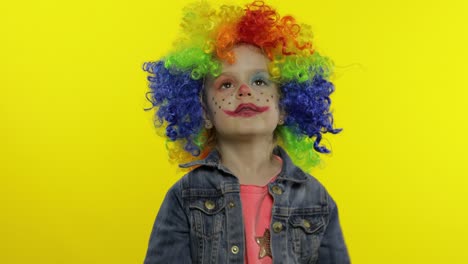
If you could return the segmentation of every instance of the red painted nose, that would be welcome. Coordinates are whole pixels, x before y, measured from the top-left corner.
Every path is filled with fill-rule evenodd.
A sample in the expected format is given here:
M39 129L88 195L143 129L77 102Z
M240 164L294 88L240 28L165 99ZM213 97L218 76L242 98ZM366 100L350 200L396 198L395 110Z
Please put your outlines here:
M252 94L251 95L251 90L249 86L245 84L242 84L239 89L238 92L238 96L242 97L245 96L251 96Z

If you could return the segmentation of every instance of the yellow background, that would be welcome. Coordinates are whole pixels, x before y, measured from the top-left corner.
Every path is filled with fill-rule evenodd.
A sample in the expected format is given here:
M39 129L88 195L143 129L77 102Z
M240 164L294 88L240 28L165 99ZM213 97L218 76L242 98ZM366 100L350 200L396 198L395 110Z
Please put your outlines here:
M142 62L158 59L169 48L176 34L184 1L120 1L9 1L0 7L0 90L0 263L114 263L142 263L153 222L166 191L180 176L174 172L176 167L168 163L162 140L156 135L152 122L152 112L143 111L149 104L143 96L147 90L146 75L141 69ZM337 67L336 90L332 97L335 125L344 129L341 134L325 136L325 143L332 148L333 154L323 157L327 164L313 173L327 188L338 203L343 231L353 263L468 263L468 222L467 117L467 15L467 1L378 1L364 0L342 1L273 1L269 2L282 14L294 14L300 21L313 25L317 50L333 59Z

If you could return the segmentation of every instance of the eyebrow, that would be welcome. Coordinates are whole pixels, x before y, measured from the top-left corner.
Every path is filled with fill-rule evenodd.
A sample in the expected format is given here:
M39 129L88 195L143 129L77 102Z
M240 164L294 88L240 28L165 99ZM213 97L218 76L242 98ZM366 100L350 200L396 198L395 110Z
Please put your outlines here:
M207 79L208 82L215 82L220 78L227 75L227 76L231 77L235 76L235 72L227 71L226 72L222 72L217 76L215 77L213 76ZM249 74L254 74L265 73L268 75L267 78L270 78L270 74L268 70L269 69L254 69L246 71Z

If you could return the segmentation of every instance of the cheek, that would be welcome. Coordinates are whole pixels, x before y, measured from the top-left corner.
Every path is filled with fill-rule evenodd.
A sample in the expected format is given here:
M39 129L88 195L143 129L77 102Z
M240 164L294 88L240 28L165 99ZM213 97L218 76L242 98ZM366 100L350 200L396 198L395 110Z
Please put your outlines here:
M235 93L230 93L226 94L219 94L213 95L210 99L210 105L212 112L214 116L218 115L223 109L226 109L231 110L233 106L234 94Z
M271 92L265 91L264 92L260 92L259 95L256 100L259 104L264 105L269 105L270 107L274 107L275 110L278 110L278 94L274 91L269 91Z

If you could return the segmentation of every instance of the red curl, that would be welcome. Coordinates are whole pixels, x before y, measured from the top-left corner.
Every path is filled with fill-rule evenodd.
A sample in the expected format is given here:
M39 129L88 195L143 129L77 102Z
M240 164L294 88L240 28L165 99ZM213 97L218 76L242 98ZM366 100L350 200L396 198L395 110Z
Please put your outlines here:
M260 47L264 50L271 60L275 49L281 49L281 53L284 55L292 55L297 53L293 50L311 49L312 45L310 42L305 43L302 45L299 44L297 38L301 29L292 16L284 16L282 19L275 9L267 5L262 1L255 1L247 6L245 15L241 19L237 26L238 34L238 42L250 44Z

